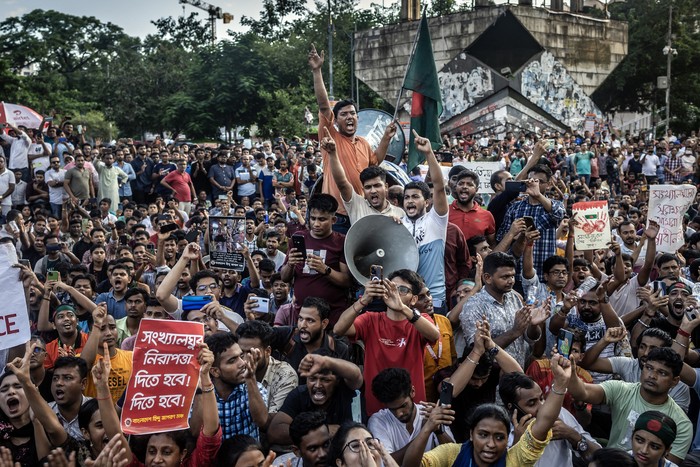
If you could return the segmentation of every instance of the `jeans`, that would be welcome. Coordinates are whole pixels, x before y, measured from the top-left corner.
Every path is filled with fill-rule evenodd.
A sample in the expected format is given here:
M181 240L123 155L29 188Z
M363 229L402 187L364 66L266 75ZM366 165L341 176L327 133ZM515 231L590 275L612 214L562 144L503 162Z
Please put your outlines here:
M61 204L50 203L51 211L53 215L57 216L58 219L61 220L62 208L63 205Z

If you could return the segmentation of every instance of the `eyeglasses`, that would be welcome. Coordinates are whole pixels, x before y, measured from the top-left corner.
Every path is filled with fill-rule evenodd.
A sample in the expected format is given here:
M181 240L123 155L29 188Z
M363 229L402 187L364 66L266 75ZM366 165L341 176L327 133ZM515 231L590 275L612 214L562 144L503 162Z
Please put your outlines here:
M215 290L219 288L219 285L216 283L212 283L208 284L204 284L197 286L197 290L200 291L206 291L207 289L211 290Z
M348 448L355 453L359 453L361 446L361 440L352 440L346 444L341 452L341 454ZM375 444L378 440L376 439L378 438L368 437L364 439L364 440L370 450L376 451L377 448Z
M399 294L403 296L409 294L407 293L411 293L411 289L408 287L399 285L398 287L397 285L397 289L399 293Z
M547 273L548 274L559 276L566 276L568 273L568 271L564 270L552 270Z
M35 354L39 354L46 351L45 350L45 349L41 347L36 347L33 349L33 353Z

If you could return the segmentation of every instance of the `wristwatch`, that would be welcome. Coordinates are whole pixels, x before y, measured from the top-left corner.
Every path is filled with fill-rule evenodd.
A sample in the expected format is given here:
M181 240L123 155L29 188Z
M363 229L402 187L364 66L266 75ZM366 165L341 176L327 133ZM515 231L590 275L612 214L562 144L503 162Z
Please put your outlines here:
M413 310L413 315L409 320L410 323L413 324L419 320L421 316L420 312L418 310L414 309Z
M589 446L586 441L584 437L582 436L580 441L576 444L576 450L581 453L585 453L589 448Z
M495 359L500 350L498 346L495 346L488 350L487 349L487 354L488 354L490 359L492 360L496 360Z
M325 275L330 275L332 271L332 270L330 266L327 266L325 271Z

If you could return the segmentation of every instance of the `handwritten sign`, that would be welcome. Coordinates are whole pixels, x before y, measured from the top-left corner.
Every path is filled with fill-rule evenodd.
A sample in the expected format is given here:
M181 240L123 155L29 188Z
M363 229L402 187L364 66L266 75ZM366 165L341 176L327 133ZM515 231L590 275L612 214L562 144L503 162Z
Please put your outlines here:
M23 285L19 278L19 269L11 267L18 263L17 252L11 243L2 243L0 247L0 297L2 297L3 305L0 309L0 350L9 348L19 345L24 345L30 338L30 326Z
M241 217L217 216L209 216L209 245L210 267L235 270L240 272L245 269L245 258L241 252L243 243L245 236L245 218Z
M141 321L134 349L132 374L127 387L121 422L123 432L129 434L147 434L185 429L189 427L188 417L198 383L200 366L197 357L198 350L197 345L203 341L204 328L202 323L147 319Z
M478 193L486 193L493 194L494 192L490 184L491 175L495 172L504 169L502 162L462 162L453 164L455 165L461 165L474 172L479 176L480 184L479 183Z
M603 249L608 248L607 244L611 241L611 232L607 201L577 202L572 207L572 211L578 223L574 228L574 235L575 245L578 250L584 250Z
M648 219L656 221L659 225L659 233L656 239L657 248L658 252L674 253L685 243L682 218L695 199L697 188L691 185L650 185L649 190L649 198Z

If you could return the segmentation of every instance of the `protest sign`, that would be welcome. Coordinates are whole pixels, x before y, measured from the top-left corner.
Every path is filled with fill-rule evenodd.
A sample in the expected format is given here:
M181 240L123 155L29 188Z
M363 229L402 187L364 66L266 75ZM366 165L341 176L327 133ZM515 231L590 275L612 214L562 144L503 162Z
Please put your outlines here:
M30 338L30 326L24 288L19 278L19 269L11 266L18 264L18 260L15 248L11 243L1 243L0 248L0 295L3 301L3 305L0 309L0 350L9 348L19 345L24 345Z
M656 238L657 252L675 253L685 243L682 218L695 199L697 188L691 185L650 185L649 190L649 203L647 216L649 220L655 220L659 225L659 233Z
M199 379L198 344L203 341L204 329L202 323L165 320L145 319L141 321L134 348L132 373L127 387L125 401L121 418L121 426L124 433L131 434L147 434L185 429L189 427L188 417Z
M581 202L573 204L572 211L578 224L574 228L574 235L575 245L577 250L591 250L595 249L608 248L608 244L611 240L611 232L607 201L593 201L589 202Z
M241 252L245 234L245 218L241 217L217 216L209 216L209 247L210 267L214 268L229 269L240 271L245 270L245 258Z
M474 172L479 176L480 183L477 193L486 193L493 194L494 192L490 184L491 175L495 172L504 169L504 165L500 162L482 162L477 161L473 162L463 162L453 164L455 165L461 165Z

